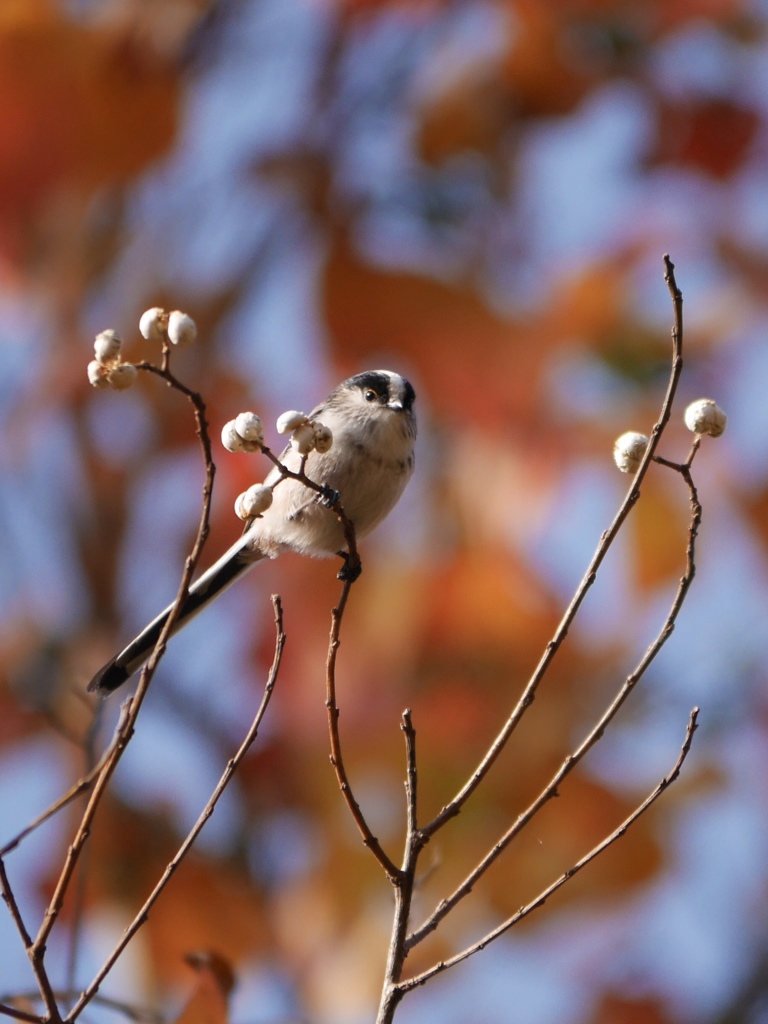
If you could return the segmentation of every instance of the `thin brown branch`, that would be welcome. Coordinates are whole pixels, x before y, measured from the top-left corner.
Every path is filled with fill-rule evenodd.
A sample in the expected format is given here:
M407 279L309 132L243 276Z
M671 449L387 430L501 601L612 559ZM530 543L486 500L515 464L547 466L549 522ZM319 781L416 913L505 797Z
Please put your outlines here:
M702 439L702 435L696 435L688 455L683 463L678 463L655 454L653 461L660 465L664 466L685 475L686 471L690 469L696 454L700 447Z
M348 777L343 757L338 722L340 713L337 702L336 691L336 666L337 654L340 643L340 629L350 590L352 584L350 580L344 580L338 605L332 610L332 621L326 665L326 706L331 750L330 757L342 795L362 837L364 845L369 848L392 882L397 883L400 878L400 872L374 835L353 793Z
M396 1009L404 994L398 987L407 954L406 938L412 903L418 857L423 847L417 826L417 785L416 734L412 723L410 710L404 710L401 727L404 733L406 752L406 779L405 784L406 798L407 828L402 869L393 881L395 908L379 1009L376 1024L391 1024Z
M14 895L7 873L3 859L0 856L0 891L19 934L24 945L27 949L31 946L32 942L31 936L25 925L17 902Z
M54 1021L60 1019L49 984L43 992L43 960L48 939L58 917L81 854L87 842L96 813L114 771L133 734L136 721L149 685L188 593L190 583L209 532L210 509L215 469L213 461L204 400L199 393L192 391L175 378L168 369L168 361L164 346L163 370L145 363L138 366L161 376L170 387L183 393L192 404L205 467L202 507L197 534L192 551L186 561L176 600L150 658L141 675L135 695L129 700L122 724L117 730L114 743L97 776L74 839L68 849L66 858L36 937L27 951L49 1014Z
M281 600L275 594L272 599L275 616L276 637L274 657L265 686L262 700L250 727L238 750L228 762L216 786L204 808L140 910L129 925L99 971L80 997L66 1018L66 1024L71 1024L95 996L100 986L126 947L146 921L156 902L213 813L218 802L256 738L273 691L279 670L286 638L283 628Z
M34 944L32 938L23 920L19 906L12 889L3 860L0 857L0 891L9 911L31 963L32 968L38 987L40 996L46 1009L46 1018L53 1023L61 1020L52 986L43 962L42 956L33 956Z
M81 948L81 939L84 925L86 902L88 867L91 852L86 848L81 868L75 879L68 939L68 952L65 976L67 988L75 988L78 973L78 960ZM99 759L96 755L96 740L98 728L99 715L93 715L89 726L84 734L82 746L84 757L85 774L91 773ZM88 705L87 699L83 693L78 694L83 705Z
M477 953L543 904L582 869L621 837L652 805L678 777L683 764L690 750L700 709L694 708L691 712L683 744L673 768L659 783L644 801L624 820L621 825L544 890L533 900L524 906L499 926L489 932L481 939L454 956L446 960L397 985L401 995L425 983L432 978Z
M33 832L57 813L90 788L112 755L119 736L124 727L128 708L124 705L121 709L121 713L112 742L105 750L95 765L62 796L53 803L32 822L23 829L0 849L0 858L4 857L18 846L26 838Z
M93 998L93 1004L105 1007L139 1024L163 1024L166 1019L166 1014L143 1007L136 1006L124 1001L99 994ZM19 1014L17 1010L7 1004L7 1000L16 999L31 1002L39 1000L39 994L35 991L26 991L0 996L0 1013L7 1012L10 1015ZM62 1002L76 999L80 993L80 989L69 988L55 990L56 999ZM19 1019L33 1021L37 1024L45 1024L41 1016L22 1011ZM2 1009L3 1000L6 1004L6 1012Z
M559 786L603 735L606 729L671 635L696 572L695 560L696 540L701 521L702 510L688 464L674 466L684 479L689 489L691 512L686 550L686 564L668 613L659 631L602 715L577 748L567 756L544 789L497 842L488 853L472 870L450 896L441 901L430 916L407 940L407 949L412 948L436 928L440 922L472 889L479 879L549 800L558 795Z
M44 1019L39 1015L33 1014L2 1003L0 1003L0 1015L7 1016L22 1021L31 1022L31 1024L43 1024Z
M658 420L652 430L647 450L621 506L609 528L604 532L587 570L557 628L507 721L466 783L454 797L422 831L425 842L449 820L459 814L463 806L492 767L528 708L535 698L537 690L559 648L563 642L582 603L596 579L598 571L618 533L640 496L640 487L670 416L671 409L683 366L682 354L683 344L682 295L676 284L673 265L669 257L664 255L665 277L673 303L674 321L671 333L673 349L670 377Z
M407 708L402 714L402 721L401 728L404 734L406 749L406 763L407 773L405 785L406 795L407 825L407 838L417 835L417 804L418 784L416 754L416 734L412 723L411 710Z

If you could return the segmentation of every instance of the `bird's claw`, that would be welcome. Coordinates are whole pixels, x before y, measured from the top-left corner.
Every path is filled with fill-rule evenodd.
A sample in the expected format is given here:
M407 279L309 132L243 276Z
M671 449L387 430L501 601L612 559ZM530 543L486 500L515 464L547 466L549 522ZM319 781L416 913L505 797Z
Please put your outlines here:
M323 485L321 493L319 491L317 500L323 504L327 508L333 508L340 500L341 496L339 492L327 485Z
M343 564L337 574L337 578L343 582L354 583L359 577L362 571L362 566L358 556L353 562L348 552L341 551L336 553L343 559Z

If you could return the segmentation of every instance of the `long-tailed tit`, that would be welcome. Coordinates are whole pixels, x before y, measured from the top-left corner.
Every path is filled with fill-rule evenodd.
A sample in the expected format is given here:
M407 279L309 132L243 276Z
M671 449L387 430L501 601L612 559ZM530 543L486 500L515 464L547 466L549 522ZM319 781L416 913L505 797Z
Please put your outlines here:
M413 472L416 429L413 387L405 378L389 370L363 372L340 383L308 417L330 427L334 443L327 453L310 452L304 468L309 479L339 494L346 517L353 523L357 539L372 531L395 506ZM192 585L173 629L175 633L255 563L289 550L312 556L325 557L340 553L345 544L343 528L336 514L323 503L321 495L297 481L287 477L274 488L274 502L247 529L236 543ZM121 685L148 660L169 614L170 606L149 624L132 642L97 672L87 688L105 695ZM289 444L280 459L291 470L298 471L303 457ZM264 484L272 486L281 476L277 467L267 477Z

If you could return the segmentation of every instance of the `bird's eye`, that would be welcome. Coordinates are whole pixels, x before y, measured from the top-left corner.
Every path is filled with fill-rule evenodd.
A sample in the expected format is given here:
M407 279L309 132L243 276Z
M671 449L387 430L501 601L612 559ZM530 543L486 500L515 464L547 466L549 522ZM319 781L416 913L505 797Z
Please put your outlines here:
M364 397L367 402L372 402L377 401L378 395L376 391L370 388L369 388L364 391Z

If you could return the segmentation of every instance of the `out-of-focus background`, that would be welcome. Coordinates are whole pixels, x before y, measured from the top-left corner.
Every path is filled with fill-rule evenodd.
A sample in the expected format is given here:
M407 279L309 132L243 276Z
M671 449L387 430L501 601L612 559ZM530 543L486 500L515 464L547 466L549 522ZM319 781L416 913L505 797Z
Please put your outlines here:
M435 813L469 774L510 710L628 486L610 460L617 434L653 426L668 375L672 313L661 257L670 252L686 299L686 361L679 401L661 453L681 460L691 444L680 415L686 402L708 394L730 414L724 438L705 442L694 467L704 508L697 581L673 638L615 725L554 801L414 959L414 970L452 953L516 910L616 825L674 763L691 706L701 705L701 727L681 781L607 855L509 936L404 1001L397 1021L448 1024L764 1024L768 1020L766 718L768 443L768 10L762 0L411 0L3 0L0 4L0 820L3 843L82 773L93 706L82 692L93 671L173 596L198 517L202 469L188 405L149 376L128 392L93 391L84 373L97 330L119 329L128 359L158 357L136 330L141 311L154 305L187 310L199 324L199 343L174 355L174 371L206 396L218 470L208 563L238 535L233 497L267 470L259 458L227 454L217 440L222 423L245 408L271 422L285 408L309 408L342 378L367 367L395 367L415 383L420 419L417 474L395 515L363 545L364 573L352 596L339 662L341 725L349 772L376 833L397 859L404 821L401 709L411 706L418 735L422 815ZM256 1024L364 1024L377 1003L391 912L390 890L348 821L328 761L322 671L337 567L288 556L257 570L172 643L92 836L74 978L82 987L114 944L201 808L258 703L273 643L269 593L283 594L289 643L264 732L198 845L104 989L174 1015L192 981L183 954L206 947L230 960L239 978L231 1019ZM587 729L660 627L684 563L687 494L675 474L657 467L525 724L472 803L428 850L417 910L426 914L500 835ZM24 915L36 926L76 819L67 811L6 860ZM7 915L0 919L0 994L32 987L27 959ZM62 927L50 945L55 985L67 985L71 953ZM107 704L95 748L107 742L120 703Z

